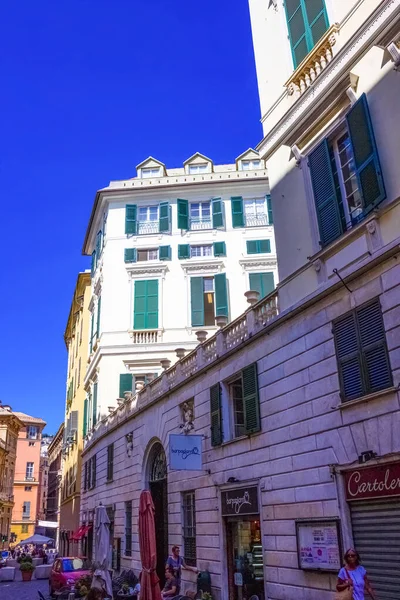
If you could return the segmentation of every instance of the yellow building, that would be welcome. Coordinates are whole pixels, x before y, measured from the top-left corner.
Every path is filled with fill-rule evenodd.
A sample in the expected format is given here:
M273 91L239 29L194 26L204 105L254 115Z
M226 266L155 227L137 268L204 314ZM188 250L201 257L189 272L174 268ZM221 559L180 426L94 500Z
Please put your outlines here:
M13 414L10 407L6 406L0 406L0 548L7 548L10 541L10 527L14 501L13 486L15 470L18 434L23 425L19 418Z
M91 280L90 271L79 273L64 336L65 341L68 352L68 366L66 392L66 406L63 451L61 494L59 547L60 553L66 556L78 550L77 543L71 542L72 535L78 530L79 526L81 475L81 455L83 447L84 425L84 411L86 395L83 384L87 365L89 341L89 322L90 318L89 305L91 298Z

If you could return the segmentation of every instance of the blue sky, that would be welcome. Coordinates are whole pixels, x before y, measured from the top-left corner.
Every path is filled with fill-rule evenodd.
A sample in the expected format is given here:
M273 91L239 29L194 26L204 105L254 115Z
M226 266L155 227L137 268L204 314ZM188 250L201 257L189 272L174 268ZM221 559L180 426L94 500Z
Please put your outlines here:
M55 432L64 416L66 368L67 357L63 336L77 273L89 266L89 260L81 255L82 244L95 192L111 180L133 177L135 165L151 154L172 167L181 166L183 161L197 150L209 156L217 163L228 162L261 139L258 98L247 0L203 0L200 4L183 0L40 0L4 2L1 10L0 71L2 87L0 129L1 226L0 245L1 268L0 321L0 400L18 410L42 417L48 422L47 432Z

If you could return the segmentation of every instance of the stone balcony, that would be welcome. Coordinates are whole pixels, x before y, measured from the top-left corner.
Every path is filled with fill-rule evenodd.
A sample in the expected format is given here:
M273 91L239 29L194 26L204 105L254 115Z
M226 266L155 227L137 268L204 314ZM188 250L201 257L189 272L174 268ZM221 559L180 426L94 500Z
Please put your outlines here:
M336 43L339 29L338 23L332 25L300 64L289 79L285 84L289 95L294 95L296 98L302 95L312 84L331 61L333 57L333 47Z

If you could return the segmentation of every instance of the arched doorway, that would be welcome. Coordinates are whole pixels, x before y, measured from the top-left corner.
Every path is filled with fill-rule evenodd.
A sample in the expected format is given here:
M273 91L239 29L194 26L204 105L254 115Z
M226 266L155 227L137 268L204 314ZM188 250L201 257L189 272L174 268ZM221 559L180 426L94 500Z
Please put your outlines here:
M167 465L165 452L161 443L155 443L151 451L149 463L149 487L152 497L155 509L155 525L157 552L157 573L160 579L162 587L165 582L164 569L168 553L168 514Z

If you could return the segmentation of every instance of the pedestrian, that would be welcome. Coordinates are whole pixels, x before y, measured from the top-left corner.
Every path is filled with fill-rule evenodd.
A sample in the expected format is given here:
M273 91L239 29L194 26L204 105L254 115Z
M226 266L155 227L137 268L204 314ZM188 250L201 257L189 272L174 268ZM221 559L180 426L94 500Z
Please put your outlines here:
M348 549L344 556L345 566L340 569L337 582L336 591L341 592L348 589L352 591L352 600L365 600L364 590L368 593L373 600L377 600L367 577L366 569L360 564L360 557L358 553L355 549Z
M178 583L175 574L175 569L171 566L166 566L165 571L166 582L164 587L161 593L162 599L168 598L172 598L176 596L179 592L178 587Z
M175 576L177 583L177 594L181 593L180 592L181 584L181 570L183 569L191 571L197 574L199 571L197 567L188 566L185 561L183 557L180 556L180 550L179 546L175 545L171 547L171 554L168 558L166 563L166 567L172 567L174 570Z

